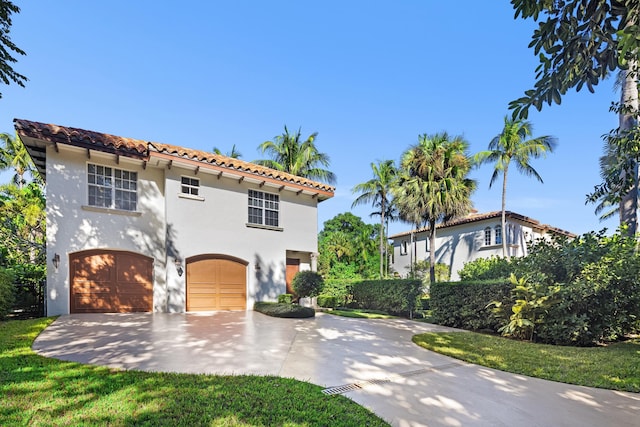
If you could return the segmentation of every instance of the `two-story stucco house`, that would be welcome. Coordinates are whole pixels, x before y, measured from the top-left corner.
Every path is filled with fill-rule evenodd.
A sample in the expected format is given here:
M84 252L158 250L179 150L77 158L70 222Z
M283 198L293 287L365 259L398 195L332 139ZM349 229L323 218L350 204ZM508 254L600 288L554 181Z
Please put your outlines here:
M506 232L503 232L501 224L501 211L480 214L474 211L467 216L436 226L436 262L449 265L451 274L451 280L459 280L458 271L468 262L481 258L488 258L492 256L503 256L502 239L506 239L508 254L512 257L527 256L527 243L543 238L549 238L553 235L563 235L571 238L576 237L573 233L543 224L536 220L510 211L506 211ZM393 249L392 270L402 276L410 275L410 267L415 261L428 260L430 255L429 240L429 228L400 233L391 236Z
M255 301L272 301L287 290L287 283L297 271L316 268L318 203L334 196L334 187L228 157L171 145L139 140L79 129L16 119L15 128L46 184L47 248L47 314L150 311L171 312L251 309Z

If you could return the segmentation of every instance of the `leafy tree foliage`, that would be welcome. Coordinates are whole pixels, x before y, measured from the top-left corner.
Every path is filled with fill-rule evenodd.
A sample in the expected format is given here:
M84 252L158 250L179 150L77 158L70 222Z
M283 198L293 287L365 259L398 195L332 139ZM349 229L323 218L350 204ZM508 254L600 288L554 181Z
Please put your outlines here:
M512 160L518 171L526 175L535 177L538 181L543 182L542 178L530 163L530 159L544 156L548 152L552 152L556 144L555 138L550 136L532 137L532 126L530 122L522 120L515 120L505 116L503 131L491 140L487 151L478 152L474 157L476 164L493 163L494 169L489 186L491 187L501 174L502 176L502 194L501 209L502 215L501 222L502 230L506 230L506 196L508 173ZM503 256L509 258L507 247L507 240L506 236L502 240Z
M379 264L379 255L376 245L376 241L380 231L379 227L364 223L360 218L348 212L339 214L324 223L323 228L318 237L319 255L319 271L327 279L334 278L347 279L376 278Z
M223 155L231 158L238 159L242 157L242 153L238 150L237 149L235 143L232 147L231 151L224 153L217 147L213 147L213 153L219 155Z
M419 138L418 143L412 146L403 154L399 176L393 194L401 218L419 228L428 223L429 228L430 266L430 282L435 283L435 254L437 250L436 239L436 225L467 214L470 210L472 205L470 198L471 194L475 189L476 183L467 177L471 167L471 162L467 153L468 144L460 135L450 138L446 132L432 135L423 134Z
M310 271L299 271L293 279L292 286L295 293L299 298L313 297L318 296L323 289L324 283L322 276L316 272Z
M35 167L23 143L17 137L13 137L7 133L0 133L0 170L13 169L15 173L13 177L14 184L21 188L27 183L27 175L31 177L38 182L41 181L40 176L37 172Z
M529 47L533 48L535 55L539 57L540 63L536 69L536 82L533 89L526 91L524 96L512 102L510 106L514 111L514 117L527 118L529 108L533 106L540 111L544 104L561 103L561 98L569 89L574 88L578 91L585 85L591 93L599 81L618 68L628 68L630 60L635 60L640 39L634 38L639 32L636 21L640 7L636 0L577 0L559 1L537 0L512 0L516 18L531 19L540 22L532 37Z
M27 80L27 78L13 70L12 64L18 62L12 54L25 55L25 52L16 46L12 41L9 34L12 23L12 14L20 12L20 8L8 0L0 0L0 78L7 86L12 82L22 87ZM2 97L2 93L0 93L0 98Z
M397 170L392 160L387 160L377 163L379 164L371 163L371 167L373 174L373 178L366 182L356 185L352 191L360 194L353 203L352 207L362 204L370 203L374 206L378 206L379 210L373 214L380 216L380 229L384 231L380 235L379 245L380 259L380 278L382 279L385 273L384 264L385 254L387 246L386 231L386 216L389 210L392 206L391 197L391 191L397 178Z
M273 141L264 141L259 147L263 154L269 154L271 159L257 160L254 163L291 174L332 184L336 182L336 178L333 172L326 169L330 164L330 160L327 154L319 152L315 144L318 133L316 132L312 134L303 141L300 128L295 134L289 133L288 129L285 125L284 133L275 137Z
M534 32L530 45L541 62L536 69L536 82L533 89L527 90L524 96L510 103L514 118L526 119L531 105L540 111L544 104L560 104L562 96L572 87L578 91L585 86L592 92L598 83L616 69L622 70L624 76L620 103L611 108L620 114L620 126L606 137L606 142L613 145L610 154L616 154L603 176L604 182L595 188L594 193L586 198L588 202L603 201L602 208L619 204L621 225L626 224L629 235L635 235L638 225L638 153L640 146L636 137L639 111L638 104L638 56L640 52L640 27L638 22L640 3L636 0L569 0L559 1L537 0L512 0L516 18L532 19L540 23Z

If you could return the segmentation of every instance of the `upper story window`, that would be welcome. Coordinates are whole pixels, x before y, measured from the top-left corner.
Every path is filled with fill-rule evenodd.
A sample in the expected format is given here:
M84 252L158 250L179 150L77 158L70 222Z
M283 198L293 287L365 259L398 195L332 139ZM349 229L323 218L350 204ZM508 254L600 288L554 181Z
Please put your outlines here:
M486 227L484 230L484 245L487 246L491 245L491 229L490 227Z
M94 164L88 164L88 205L92 206L130 211L136 211L137 205L137 172L133 172Z
M263 225L277 227L279 226L279 195L253 190L249 190L248 197L248 220L249 224Z
M406 255L408 252L408 243L406 240L401 242L400 253L402 255Z
M181 193L194 196L199 196L199 178L183 177L181 179Z
M496 225L498 226L495 226L495 245L502 244L502 228L500 225Z

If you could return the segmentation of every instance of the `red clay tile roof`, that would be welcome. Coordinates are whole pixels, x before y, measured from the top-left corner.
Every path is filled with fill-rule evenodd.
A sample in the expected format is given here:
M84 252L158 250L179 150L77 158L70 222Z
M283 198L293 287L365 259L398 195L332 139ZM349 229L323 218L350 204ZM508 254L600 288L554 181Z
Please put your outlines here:
M165 144L123 137L81 129L18 119L14 119L16 131L21 138L30 138L58 144L65 144L132 157L147 159L155 152L205 163L223 168L236 170L262 177L307 187L327 193L335 192L335 187L244 161L203 151ZM39 167L40 172L44 177L44 165L42 161Z
M199 150L194 150L172 145L152 142L149 145L150 150L179 157L202 162L221 167L250 173L258 176L310 187L327 192L334 192L336 188L326 184L321 183L280 171L252 163L229 157Z
M122 155L131 154L135 154L146 156L148 150L146 141L128 138L70 127L66 127L18 119L14 119L15 127L19 135L51 142L56 143L68 144L76 146L85 146L89 148L96 149L105 148L109 151L119 151Z
M465 217L455 219L445 224L438 224L435 229L440 229L494 218L501 217L501 211L494 211L480 214L473 213ZM575 234L561 229L544 224L541 224L538 220L510 211L505 212L507 218L523 221L539 228L553 232L553 233L565 235L569 237L575 237ZM391 239L409 235L413 232L416 233L428 231L428 227L420 229L396 234L388 237Z

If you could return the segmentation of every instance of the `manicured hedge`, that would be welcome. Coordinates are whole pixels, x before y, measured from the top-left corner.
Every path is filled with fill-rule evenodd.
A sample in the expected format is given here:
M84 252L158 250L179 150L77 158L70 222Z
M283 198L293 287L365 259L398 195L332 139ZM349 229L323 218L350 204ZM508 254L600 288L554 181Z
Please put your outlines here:
M307 318L315 316L315 310L311 308L301 306L294 304L267 302L256 302L254 305L254 310L273 317L290 318Z
M13 280L13 276L10 271L0 267L0 320L9 314L13 306L15 299Z
M351 293L353 300L353 304L360 308L387 312L396 315L407 315L411 316L416 309L420 307L419 299L422 294L423 285L419 279L390 279L386 280L368 280L355 283L351 286Z
M495 331L500 327L499 321L487 305L494 301L504 301L504 305L510 305L509 300L512 285L506 280L471 282L441 282L430 285L430 305L435 323L458 328L473 330L489 329Z

